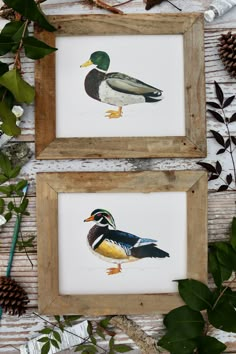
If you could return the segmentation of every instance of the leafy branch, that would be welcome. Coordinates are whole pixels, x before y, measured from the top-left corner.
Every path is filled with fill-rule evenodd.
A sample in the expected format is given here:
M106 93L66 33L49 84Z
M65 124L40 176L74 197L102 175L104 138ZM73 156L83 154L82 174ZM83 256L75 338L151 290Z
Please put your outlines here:
M0 61L0 114L1 130L8 135L15 136L20 134L20 129L16 123L16 118L12 111L13 104L22 103L30 104L34 99L34 88L23 79L21 69L21 54L23 50L26 57L34 60L39 59L55 51L56 49L39 40L33 36L29 35L28 28L32 20L41 27L49 31L54 31L55 29L47 20L39 7L41 1L27 0L4 0L5 4L9 7L3 11L14 10L15 17L14 20L5 25L0 34L0 55L2 56L8 53L13 53L14 57L13 63L9 64Z
M0 215L6 220L2 223L8 222L12 217L15 213L16 216L29 215L27 209L29 200L25 197L25 193L24 189L26 188L28 183L26 179L21 179L17 182L15 182L16 177L20 174L20 167L16 166L14 167L8 157L2 153L0 153L0 167L1 171L0 176ZM10 198L10 201L5 201L5 198ZM17 196L19 203L15 200Z
M27 210L29 201L26 197L26 192L28 184L27 180L23 179L16 181L16 179L20 172L20 166L13 166L13 165L7 156L0 152L0 224L3 225L6 223L15 215L16 218L19 225L19 231L22 240L18 242L21 247L20 250L24 249L27 257L32 265L32 263L27 252L26 247L31 247L34 238L30 238L30 239L26 241L24 240L20 230L20 221L23 215L29 216L29 212ZM17 237L16 242L17 244Z
M212 180L221 179L223 183L219 188L218 191L235 190L236 186L236 167L234 157L234 153L236 146L236 137L231 134L230 129L230 125L236 121L236 112L230 117L226 117L225 109L235 100L235 95L225 98L222 90L220 86L217 82L214 82L216 95L218 102L211 101L206 104L215 110L209 109L207 110L215 120L224 125L226 129L227 135L226 139L218 132L214 130L211 130L212 135L220 147L216 154L218 155L226 153L230 154L231 161L232 163L233 177L231 173L227 174L225 178L222 177L222 166L220 162L216 161L215 165L205 162L198 162L199 165L203 167L208 171L209 175L209 181ZM231 186L234 182L234 187Z
M206 334L210 325L223 331L236 333L236 291L233 291L230 286L235 279L235 276L227 286L223 286L223 282L229 279L236 270L236 218L233 218L231 227L230 238L229 242L218 242L210 245L209 252L209 271L211 272L217 287L213 291L206 285L198 281L191 279L178 280L178 286L179 294L186 304L169 312L164 319L164 323L167 329L167 333L158 341L158 345L176 354L191 354L195 353L200 354L208 353L221 354L226 348L225 344L214 338ZM205 311L205 316L202 315L201 311Z
M47 354L54 347L60 349L62 341L61 337L63 332L66 332L71 335L78 337L83 343L74 346L74 352L89 353L93 354L95 353L102 352L108 354L120 353L124 353L130 351L131 347L127 345L121 344L115 344L114 337L116 333L109 329L109 324L110 318L108 317L101 320L97 322L88 321L88 329L87 327L88 336L87 338L83 338L75 333L67 329L72 326L73 322L78 320L82 316L54 316L56 323L53 323L45 319L38 314L33 313L38 317L44 320L48 325L43 328L39 333L43 334L44 336L38 339L38 343L42 343L41 354ZM97 343L97 338L107 339L107 336L109 336L108 345L110 349L106 350Z

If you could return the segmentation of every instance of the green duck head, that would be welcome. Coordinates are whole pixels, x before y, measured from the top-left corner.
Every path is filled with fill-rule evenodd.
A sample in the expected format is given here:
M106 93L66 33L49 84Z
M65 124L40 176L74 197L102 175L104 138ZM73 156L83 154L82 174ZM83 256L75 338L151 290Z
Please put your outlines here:
M85 219L84 222L94 221L96 224L103 227L111 225L110 226L115 229L116 229L116 227L114 219L110 212L104 209L95 209L88 218Z
M97 51L93 53L92 53L89 60L80 66L82 67L86 67L90 65L96 65L98 69L105 71L107 71L109 67L110 63L110 59L107 53L103 51Z

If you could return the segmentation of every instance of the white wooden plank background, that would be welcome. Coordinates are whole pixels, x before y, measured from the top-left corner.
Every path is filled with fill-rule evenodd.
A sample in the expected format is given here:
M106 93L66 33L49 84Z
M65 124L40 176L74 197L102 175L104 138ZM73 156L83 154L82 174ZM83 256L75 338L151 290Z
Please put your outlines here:
M36 161L33 157L22 169L21 176L28 179L30 183L29 195L30 203L29 208L30 216L22 220L22 231L24 236L37 235L35 215L35 176L37 172L48 171L124 171L174 169L198 169L199 167L196 163L199 159L159 159L93 160ZM13 354L18 352L16 348L25 343L31 338L36 335L38 330L43 327L43 322L32 313L37 311L37 243L35 239L35 249L29 254L34 266L33 269L23 252L15 255L12 271L12 276L26 288L29 295L30 301L26 314L20 318L3 315L0 325L0 353ZM236 32L236 7L222 17L205 26L205 50L206 88L207 100L215 100L214 79L220 83L226 95L236 94L236 80L231 78L224 69L217 52L217 44L219 35L226 32L230 29ZM218 179L209 183L209 197L208 220L209 241L215 241L227 239L231 220L236 213L235 192L215 193L219 185ZM77 14L104 13L106 11L93 6L89 0L72 1L60 0L49 0L42 5L47 14ZM215 129L225 136L225 132L221 125L208 116L207 121L207 132L208 152L207 161L213 162L217 159L221 162L226 173L232 172L232 166L229 156L221 155L216 157L215 153L219 147L212 137L210 129ZM34 104L24 108L25 112L22 122L22 135L13 140L17 142L26 141L31 149L34 150ZM13 220L0 230L0 275L4 274L7 263L14 223ZM136 316L132 318L149 334L160 335L163 328L161 316ZM176 5L182 8L183 12L204 11L210 5L211 0L194 0L190 1L180 0L172 0ZM236 353L236 334L227 333L217 330L211 329L211 333L227 344L227 353ZM144 13L144 3L138 0L134 0L121 8L126 13ZM32 85L34 82L34 66L31 60L23 58L23 69L25 73L25 77ZM165 2L155 7L148 13L163 13L176 11L172 6ZM127 343L131 343L130 339L118 330L117 341ZM228 111L229 116L236 111L236 100ZM232 126L232 131L236 136L236 122ZM140 353L139 349L134 345L134 353ZM110 0L110 5L119 1ZM211 285L213 279L209 278L209 282Z

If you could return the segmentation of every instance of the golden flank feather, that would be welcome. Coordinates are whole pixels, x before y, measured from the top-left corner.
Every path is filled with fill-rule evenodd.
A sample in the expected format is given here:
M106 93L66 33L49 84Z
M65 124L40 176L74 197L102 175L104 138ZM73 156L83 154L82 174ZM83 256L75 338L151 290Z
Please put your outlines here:
M105 240L99 245L99 247L95 249L97 250L94 252L101 254L102 256L111 258L116 259L127 259L129 258L126 254L124 250L118 245Z

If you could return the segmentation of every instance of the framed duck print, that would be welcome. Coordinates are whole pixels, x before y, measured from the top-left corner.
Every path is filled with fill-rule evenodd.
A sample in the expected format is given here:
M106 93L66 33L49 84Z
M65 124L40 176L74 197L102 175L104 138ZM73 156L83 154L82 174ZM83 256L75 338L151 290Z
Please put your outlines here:
M89 315L165 313L183 303L177 292L177 279L191 278L205 282L207 281L207 173L200 171L145 171L143 172L85 172L41 173L37 174L37 208L39 295L39 311L44 314L78 314Z
M58 30L54 33L49 33L43 30L36 30L36 37L59 50L37 61L35 71L36 93L36 158L41 159L90 158L140 158L163 157L204 157L206 152L205 115L204 44L203 37L203 18L200 13L182 14L90 15L50 16L50 21Z

